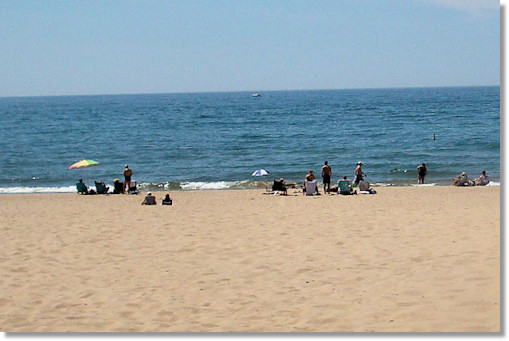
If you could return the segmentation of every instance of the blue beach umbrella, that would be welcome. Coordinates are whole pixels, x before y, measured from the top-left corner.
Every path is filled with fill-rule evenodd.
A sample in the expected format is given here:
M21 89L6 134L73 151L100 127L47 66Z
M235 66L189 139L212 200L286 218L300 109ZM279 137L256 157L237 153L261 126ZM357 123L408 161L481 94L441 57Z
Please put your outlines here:
M261 176L268 175L270 172L264 169L259 169L254 172L253 172L252 176Z

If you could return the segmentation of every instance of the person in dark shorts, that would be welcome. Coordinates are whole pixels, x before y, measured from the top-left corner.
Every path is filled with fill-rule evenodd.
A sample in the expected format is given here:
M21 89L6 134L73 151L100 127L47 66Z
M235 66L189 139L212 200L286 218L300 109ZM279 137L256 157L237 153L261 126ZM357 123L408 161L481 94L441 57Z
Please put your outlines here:
M324 161L324 165L322 168L322 174L324 190L324 193L330 193L330 184L332 172L331 168L328 164L328 161Z
M355 177L354 184L357 185L358 185L360 181L362 181L364 176L367 175L362 171L362 167L363 163L364 162L358 161L357 164L355 171Z
M417 167L418 175L418 184L424 184L424 180L427 173L427 168L425 164L426 163L423 163Z
M130 167L126 164L123 173L124 177L123 190L124 193L129 193L129 189L131 185L132 170L128 168ZM127 187L127 192L126 190Z

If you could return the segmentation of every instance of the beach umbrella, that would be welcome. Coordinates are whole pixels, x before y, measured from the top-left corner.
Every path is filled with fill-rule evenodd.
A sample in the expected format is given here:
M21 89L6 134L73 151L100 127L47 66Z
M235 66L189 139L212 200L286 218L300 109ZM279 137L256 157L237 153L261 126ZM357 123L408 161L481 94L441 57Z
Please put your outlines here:
M268 175L270 172L266 170L262 169L259 169L254 172L253 172L252 176L261 176Z
M82 160L71 165L68 169L82 168L87 167L100 165L99 164L98 162L93 160L85 159L86 160Z

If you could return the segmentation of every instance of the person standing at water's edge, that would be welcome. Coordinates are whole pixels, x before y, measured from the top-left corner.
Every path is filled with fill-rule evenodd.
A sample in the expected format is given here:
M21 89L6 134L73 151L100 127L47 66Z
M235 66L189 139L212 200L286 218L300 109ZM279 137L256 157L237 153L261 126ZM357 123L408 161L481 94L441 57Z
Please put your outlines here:
M324 161L324 165L322 168L322 174L324 190L324 193L330 193L330 184L332 172L331 168L328 164L328 161Z
M357 165L355 171L355 182L354 180L355 185L358 185L360 181L362 181L364 176L366 175L362 170L361 166L363 165L363 162L359 161L358 160Z
M423 163L417 167L418 175L418 184L424 184L424 179L427 173L427 168L425 164L426 163Z
M124 193L129 193L129 189L131 185L132 170L128 168L130 167L126 164L125 167L124 172L123 170L124 180L123 187ZM127 192L126 190L127 187Z

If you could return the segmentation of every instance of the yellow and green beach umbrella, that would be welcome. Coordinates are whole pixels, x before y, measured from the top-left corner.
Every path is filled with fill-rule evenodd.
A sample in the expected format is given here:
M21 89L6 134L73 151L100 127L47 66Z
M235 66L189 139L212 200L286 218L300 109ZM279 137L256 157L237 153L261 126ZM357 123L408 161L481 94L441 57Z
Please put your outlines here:
M68 169L83 168L85 167L96 166L100 164L96 161L88 159L84 159L86 160L82 160L71 165Z

